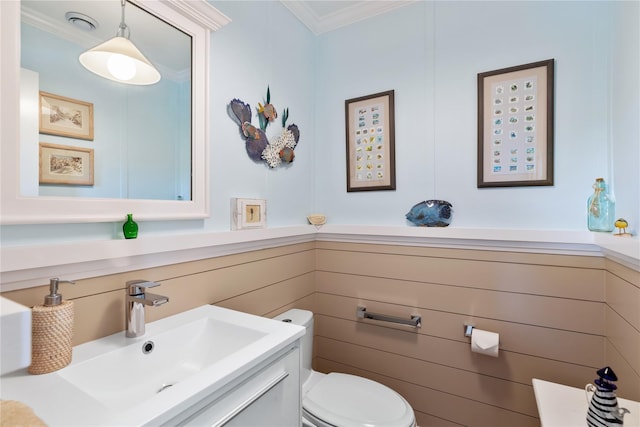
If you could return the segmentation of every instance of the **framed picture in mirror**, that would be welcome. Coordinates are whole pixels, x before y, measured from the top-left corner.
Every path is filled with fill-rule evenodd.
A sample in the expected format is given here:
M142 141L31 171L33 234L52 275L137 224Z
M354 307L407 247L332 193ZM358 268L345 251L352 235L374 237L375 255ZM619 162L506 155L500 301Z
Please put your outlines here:
M67 146L45 143L39 143L39 184L48 184L79 185L94 186L94 150L86 148Z
M78 100L40 91L39 96L40 109L39 128L39 133L90 140L94 140L93 109L93 104L88 102Z

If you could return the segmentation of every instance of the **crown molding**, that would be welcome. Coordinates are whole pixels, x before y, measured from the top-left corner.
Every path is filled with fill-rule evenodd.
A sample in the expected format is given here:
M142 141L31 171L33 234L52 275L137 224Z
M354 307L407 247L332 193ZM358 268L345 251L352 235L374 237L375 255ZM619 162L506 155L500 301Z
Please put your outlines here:
M316 35L328 32L393 10L415 2L417 0L366 1L353 1L351 5L343 8L337 9L333 12L320 17L306 1L286 0L281 0L281 3L289 10L305 25Z

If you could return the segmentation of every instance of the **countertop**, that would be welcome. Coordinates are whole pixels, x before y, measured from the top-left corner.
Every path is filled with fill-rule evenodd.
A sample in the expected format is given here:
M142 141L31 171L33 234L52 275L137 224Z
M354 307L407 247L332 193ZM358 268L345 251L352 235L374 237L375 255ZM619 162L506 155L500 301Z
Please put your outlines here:
M205 397L217 391L237 378L295 343L305 332L303 327L274 321L270 319L207 305L146 324L146 334L138 338L126 338L122 332L74 347L71 365L58 371L41 375L30 375L25 368L0 377L0 399L22 402L49 426L122 426L159 425L193 405ZM247 347L183 380L184 387L175 386L129 409L118 411L102 403L64 379L63 374L66 369L95 357L137 342L141 344L150 337L190 321L201 318L204 312L212 307L216 310L224 310L227 321L236 324L245 324L252 321L268 334Z
M540 418L541 427L586 427L586 416L589 403L584 389L577 388L537 379L533 379L532 381ZM622 398L618 398L618 408L628 408L631 414L626 414L623 421L625 426L640 426L640 403Z

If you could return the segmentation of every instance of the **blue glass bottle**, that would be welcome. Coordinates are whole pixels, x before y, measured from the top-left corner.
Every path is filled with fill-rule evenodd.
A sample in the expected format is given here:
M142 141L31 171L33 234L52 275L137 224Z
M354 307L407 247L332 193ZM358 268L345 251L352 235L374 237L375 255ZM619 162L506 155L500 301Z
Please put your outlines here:
M606 184L603 178L597 178L593 186L594 192L588 199L587 207L588 209L588 229L591 231L606 232L613 232L615 219L615 201L608 193Z

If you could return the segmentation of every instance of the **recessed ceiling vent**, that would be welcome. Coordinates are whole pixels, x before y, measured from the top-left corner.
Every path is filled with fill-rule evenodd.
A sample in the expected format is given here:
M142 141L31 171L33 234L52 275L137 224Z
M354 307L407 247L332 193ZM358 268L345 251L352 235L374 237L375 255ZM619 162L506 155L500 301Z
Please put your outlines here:
M86 31L92 31L96 29L99 25L97 21L90 17L86 15L76 12L68 12L64 15L67 21L77 28Z

